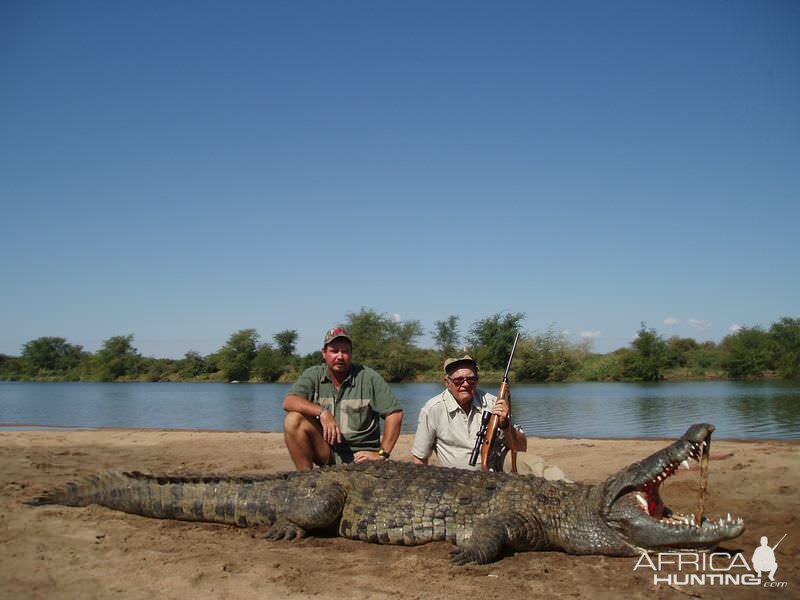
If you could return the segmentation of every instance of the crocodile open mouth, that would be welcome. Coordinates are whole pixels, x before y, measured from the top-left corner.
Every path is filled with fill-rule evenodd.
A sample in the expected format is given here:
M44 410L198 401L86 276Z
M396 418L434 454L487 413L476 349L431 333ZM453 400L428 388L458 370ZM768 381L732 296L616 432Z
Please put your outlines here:
M646 483L637 491L633 495L641 509L649 516L665 524L689 526L700 526L709 521L704 515L705 504L708 488L707 484L708 480L710 445L710 438L697 443L692 444L687 457L679 462L668 462L655 477ZM690 470L694 462L699 463L700 478L698 507L696 513L682 514L674 512L663 504L660 493L661 484L681 468ZM725 518L720 518L715 522L710 522L709 525L722 525L726 523L744 523L740 517L733 518L729 512Z
M710 437L714 427L708 424L701 424L690 428L682 438L663 450L617 474L615 484L609 490L609 515L619 529L627 531L629 538L639 546L646 548L662 546L691 548L708 547L716 542L738 536L744 529L744 523L741 517L728 515L711 520L704 515L708 484ZM694 462L699 463L699 498L696 511L685 514L675 512L665 505L661 497L661 485L681 468L690 468Z

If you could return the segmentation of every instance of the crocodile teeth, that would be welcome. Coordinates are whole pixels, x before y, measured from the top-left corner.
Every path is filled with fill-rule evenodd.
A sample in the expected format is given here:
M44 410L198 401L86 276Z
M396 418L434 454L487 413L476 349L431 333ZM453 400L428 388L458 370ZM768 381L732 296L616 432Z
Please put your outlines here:
M688 460L689 459L685 459L680 463L680 467L685 469L688 470L691 468L689 463Z

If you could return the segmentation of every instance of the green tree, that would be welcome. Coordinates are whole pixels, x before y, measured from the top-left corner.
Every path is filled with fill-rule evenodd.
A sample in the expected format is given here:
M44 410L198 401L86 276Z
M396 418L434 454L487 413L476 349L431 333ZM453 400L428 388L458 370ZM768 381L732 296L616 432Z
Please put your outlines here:
M348 313L345 325L352 340L356 362L365 364L377 370L389 381L395 382L410 379L419 369L424 369L427 362L423 351L416 347L415 342L422 334L423 330L419 321L397 321L371 309L363 308L357 313Z
M427 353L413 345L412 340L420 334L419 323L415 321L405 327L393 338L388 339L384 346L382 355L377 363L377 368L389 382L398 382L412 379L417 372L426 370L430 366Z
M177 374L177 365L175 360L163 358L143 357L140 364L140 380L152 382L169 381L176 378Z
M272 382L277 381L285 369L286 363L286 356L279 350L274 349L268 344L263 344L258 349L252 362L251 375L262 382Z
M278 352L280 353L282 357L287 358L293 356L296 351L296 345L298 337L298 332L295 330L289 330L287 329L274 334L273 338L276 344Z
M800 379L800 319L784 317L770 326L769 334L774 342L774 352L773 363L777 369L780 376L787 379Z
M397 322L391 318L372 309L363 308L357 313L347 312L345 326L353 342L354 352L358 357L358 362L373 365L382 362L388 353L386 345L391 342L395 342L403 346L411 346L422 333L422 329L419 321Z
M698 348L698 344L693 338L682 338L678 336L672 336L666 342L666 348L664 360L664 366L667 368L684 367L688 366L689 360L689 353Z
M536 338L530 339L526 338L518 345L516 358L512 368L517 381L530 382L544 382L548 380L549 376L549 368L550 362L547 350L542 347Z
M215 375L215 377L211 377L211 379L218 380L224 380L224 374L222 368L223 359L222 358L222 347L215 352L203 357L208 367L209 371L209 375Z
M378 313L372 309L363 308L357 313L349 312L346 316L345 326L353 342L354 353L358 356L358 362L362 362L373 367L383 353L383 346L389 336L389 330L392 324L391 319L382 314Z
M714 371L719 370L722 361L721 350L713 341L707 341L698 344L696 348L688 351L685 354L687 361L687 366L690 372L696 374L706 374L710 371Z
M647 381L657 381L661 379L661 372L665 365L667 346L662 337L652 328L648 329L643 321L637 337L631 344L631 352L623 356L623 374L625 378Z
M498 313L475 323L471 328L467 339L473 353L481 368L500 370L505 369L514 339L525 317L525 313Z
M181 378L186 379L191 379L200 377L209 373L211 369L208 361L197 352L190 349L178 363L178 368Z
M760 327L744 327L738 331L725 337L720 344L723 356L722 367L727 373L729 377L736 379L754 379L763 377L768 370L772 367L775 350L775 341Z
M222 372L227 381L249 381L252 362L256 355L259 336L255 329L243 329L232 334L227 342L219 352L219 365Z
M318 365L322 363L323 361L322 355L320 350L316 350L312 352L303 356L300 360L298 367L300 371L302 371L312 366Z
M67 343L66 339L61 337L41 337L23 344L21 356L21 366L24 373L31 377L64 377L71 371L77 368L81 360L82 350L81 346Z
M455 355L460 341L460 335L458 331L458 325L459 317L451 314L445 321L435 321L432 333L435 344L438 350L446 357Z
M12 381L20 379L20 361L18 357L11 356L3 354L0 354L0 380Z
M132 334L125 336L114 336L104 341L100 350L94 356L94 377L101 381L112 381L124 378L131 378L138 375L141 362L141 356L133 345L134 336Z
M423 330L421 324L418 320L400 321L391 320L389 328L389 339L396 340L401 343L408 346L414 346L418 338L423 334Z
M518 350L519 355L514 364L514 373L518 381L557 382L566 380L578 367L582 358L588 353L586 344L571 344L563 332L557 330L554 326L550 326L544 333L528 338L523 339Z

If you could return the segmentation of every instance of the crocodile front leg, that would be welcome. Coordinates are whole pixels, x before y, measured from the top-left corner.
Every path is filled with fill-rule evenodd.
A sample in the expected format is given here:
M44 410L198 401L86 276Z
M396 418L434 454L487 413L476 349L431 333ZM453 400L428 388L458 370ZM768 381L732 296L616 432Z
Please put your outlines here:
M497 560L505 547L511 550L537 550L545 547L547 542L541 523L535 517L522 515L516 512L507 512L489 516L478 521L473 526L471 536L451 552L451 561L456 564L461 565L469 563L485 564Z
M272 540L303 538L311 531L325 529L339 521L347 496L345 487L338 483L331 483L317 489L312 497L304 498L302 502L296 500L289 509L279 514L276 520L267 531L265 537Z

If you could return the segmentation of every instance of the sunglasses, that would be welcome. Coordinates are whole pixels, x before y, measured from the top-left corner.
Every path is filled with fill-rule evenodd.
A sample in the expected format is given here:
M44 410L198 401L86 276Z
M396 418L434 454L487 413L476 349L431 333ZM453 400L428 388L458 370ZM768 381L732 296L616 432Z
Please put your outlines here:
M469 385L473 385L477 383L479 377L473 376L467 377L447 377L456 387L460 387L464 382L468 383Z

